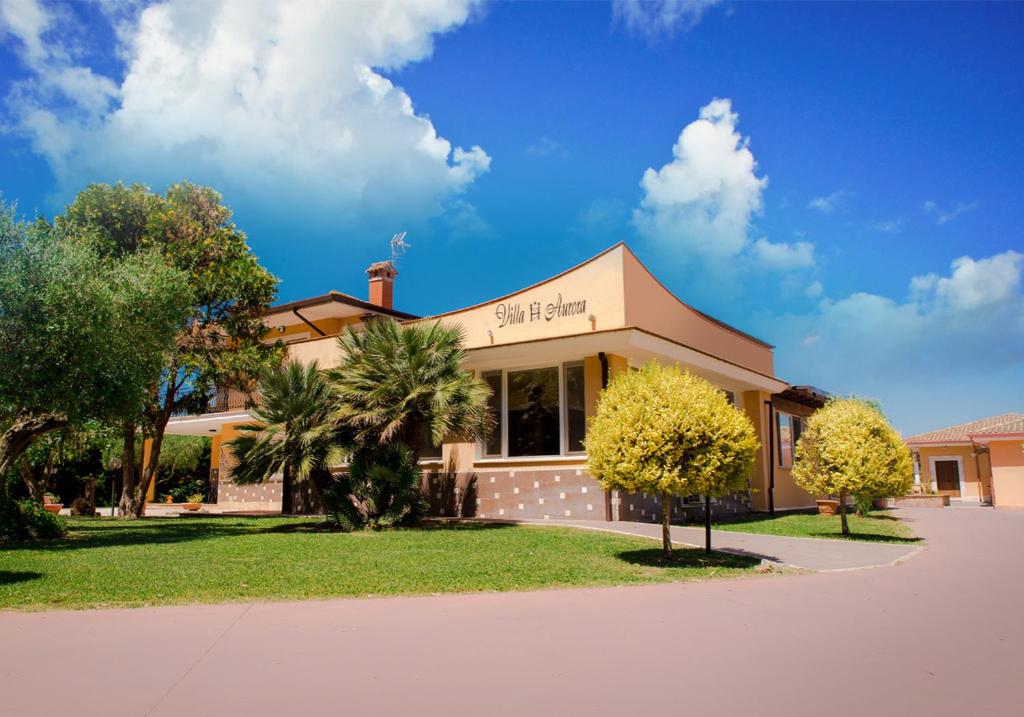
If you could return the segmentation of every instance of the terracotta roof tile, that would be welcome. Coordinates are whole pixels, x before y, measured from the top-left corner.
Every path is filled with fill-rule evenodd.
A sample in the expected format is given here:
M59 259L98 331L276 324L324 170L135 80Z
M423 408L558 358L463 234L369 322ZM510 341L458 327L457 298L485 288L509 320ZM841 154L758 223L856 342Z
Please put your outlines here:
M904 440L909 443L940 443L963 442L969 441L971 436L1011 433L1024 433L1024 414L1018 413L1008 413L1002 415L990 417L967 423L956 425L909 437Z

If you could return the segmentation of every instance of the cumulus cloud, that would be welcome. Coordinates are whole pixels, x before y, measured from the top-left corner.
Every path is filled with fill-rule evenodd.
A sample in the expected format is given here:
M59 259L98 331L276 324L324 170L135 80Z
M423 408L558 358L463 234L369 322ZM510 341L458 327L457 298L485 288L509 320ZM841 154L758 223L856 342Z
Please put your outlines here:
M778 342L782 371L795 372L794 380L816 383L836 392L877 390L883 393L904 382L917 384L937 380L953 382L983 370L1008 371L1024 367L1024 300L1021 290L1021 277L1024 270L1024 255L1012 250L984 258L962 257L952 261L948 275L919 275L910 279L907 298L901 300L866 292L856 292L836 300L823 298L812 312L779 316L766 314L760 318Z
M633 216L634 225L640 234L690 257L725 258L736 256L749 244L748 234L753 216L763 208L762 195L768 181L767 177L757 177L757 164L746 139L737 130L738 118L729 99L716 98L700 110L699 118L684 127L673 149L673 160L658 170L647 168L641 182L644 195Z
M613 0L613 18L624 25L628 31L645 36L649 39L655 40L673 36L678 32L686 32L697 26L710 8L720 3L721 0Z
M773 270L786 270L813 266L815 262L814 253L814 245L809 242L788 243L784 242L774 243L762 238L754 242L751 248L751 252L758 265Z
M849 190L841 189L826 195L812 198L808 203L807 207L818 211L824 214L830 214L841 208L852 195Z
M65 194L76 191L84 181L123 179L146 181L156 186L183 178L213 184L235 195L295 206L296 201L342 220L374 213L419 218L436 215L489 168L490 158L480 146L458 147L439 134L429 118L415 110L411 97L382 74L431 56L435 37L467 23L475 7L473 0L431 0L372 3L298 3L281 0L214 0L201 4L180 0L151 5L118 24L126 70L120 82L93 73L46 34L56 17L32 0L2 0L4 29L21 40L23 62L35 76L8 98L17 124L51 165ZM69 114L55 96L57 92L77 110Z
M937 224L942 225L948 223L963 214L972 211L978 207L977 202L958 202L953 207L945 208L940 207L935 201L928 200L923 203L924 212L935 218Z

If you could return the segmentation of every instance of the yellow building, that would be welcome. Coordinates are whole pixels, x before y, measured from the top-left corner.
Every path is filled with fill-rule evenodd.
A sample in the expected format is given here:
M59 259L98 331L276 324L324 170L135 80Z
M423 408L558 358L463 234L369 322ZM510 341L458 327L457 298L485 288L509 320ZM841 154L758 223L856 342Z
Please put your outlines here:
M999 507L1024 508L1024 414L1010 413L948 427L906 438L915 458L915 484L919 490L930 490L956 500L985 503Z
M435 514L495 518L556 518L626 520L660 520L659 500L649 496L606 493L587 473L583 445L588 417L594 412L599 391L615 373L655 360L679 365L716 383L751 418L763 446L746 492L715 503L717 513L813 508L815 499L796 486L790 476L794 446L804 418L824 403L825 395L810 387L793 386L775 376L772 346L688 306L667 290L624 244L618 244L578 266L512 294L442 315L418 318L394 310L392 303L396 269L387 261L370 266L368 302L336 292L271 308L266 318L270 340L283 339L291 358L328 367L339 363L338 333L380 315L407 322L440 320L462 326L467 352L466 365L490 385L499 428L486 443L451 442L424 452L425 488ZM172 419L168 432L213 437L211 476L218 510L281 509L280 481L261 486L238 486L229 478L232 458L223 444L248 417L243 396L220 395L212 413ZM674 510L679 518L702 509L698 497L677 500Z

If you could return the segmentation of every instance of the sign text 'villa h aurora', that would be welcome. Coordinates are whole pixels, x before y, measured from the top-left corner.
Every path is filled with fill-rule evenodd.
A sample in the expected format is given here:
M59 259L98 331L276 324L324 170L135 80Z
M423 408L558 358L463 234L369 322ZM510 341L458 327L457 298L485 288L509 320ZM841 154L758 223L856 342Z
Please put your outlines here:
M517 325L541 320L549 322L556 318L570 317L586 313L586 300L582 299L570 301L564 301L560 292L556 299L545 306L539 301L533 301L526 305L519 302L511 303L500 302L495 309L495 316L499 323L498 329L511 325Z

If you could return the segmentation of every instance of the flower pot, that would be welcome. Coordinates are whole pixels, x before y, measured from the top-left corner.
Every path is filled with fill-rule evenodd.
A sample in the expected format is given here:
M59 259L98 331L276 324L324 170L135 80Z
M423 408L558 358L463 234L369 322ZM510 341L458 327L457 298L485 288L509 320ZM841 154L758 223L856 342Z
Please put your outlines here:
M839 508L839 500L824 499L820 499L816 501L819 513L819 514L827 516L833 516L837 515Z
M197 511L201 509L203 505L202 503L184 503L183 506L184 509L190 511Z
M50 504L46 504L43 506L46 511L56 514L59 514L60 510L63 508L63 504L59 503L54 503Z

